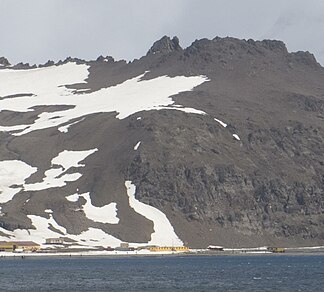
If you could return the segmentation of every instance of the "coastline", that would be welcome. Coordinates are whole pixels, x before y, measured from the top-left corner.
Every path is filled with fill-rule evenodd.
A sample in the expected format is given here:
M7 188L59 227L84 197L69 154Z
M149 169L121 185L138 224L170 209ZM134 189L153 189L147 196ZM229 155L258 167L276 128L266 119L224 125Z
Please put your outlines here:
M222 251L212 251L204 249L192 249L187 252L151 252L147 250L133 251L92 251L50 252L32 252L28 253L2 252L0 254L0 260L9 258L16 259L37 258L41 259L52 258L112 258L139 257L166 257L164 256L173 257L204 256L277 256L324 256L324 246L320 247L291 248L287 248L285 252L281 253L277 253L261 250L257 251L257 250L252 251L241 249L234 249Z

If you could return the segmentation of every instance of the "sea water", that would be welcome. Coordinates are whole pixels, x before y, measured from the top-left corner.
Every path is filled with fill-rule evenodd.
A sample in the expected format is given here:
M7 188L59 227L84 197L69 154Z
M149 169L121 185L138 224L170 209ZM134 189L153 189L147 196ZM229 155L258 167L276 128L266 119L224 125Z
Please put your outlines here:
M71 257L57 258L0 258L0 291L324 291L324 256L299 256L271 255L269 256L179 256L115 257L87 258L83 257L75 258Z

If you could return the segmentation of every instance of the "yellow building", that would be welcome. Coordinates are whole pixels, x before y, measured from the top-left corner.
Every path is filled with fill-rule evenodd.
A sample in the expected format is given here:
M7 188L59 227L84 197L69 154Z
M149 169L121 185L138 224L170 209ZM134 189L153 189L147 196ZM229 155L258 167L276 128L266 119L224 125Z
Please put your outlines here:
M3 241L0 241L0 251L5 252L13 252L14 250L14 245L12 243Z
M268 251L275 253L281 253L285 252L285 248L277 247L268 247L268 249L267 247Z
M152 252L170 251L176 251L180 252L180 251L182 252L189 251L189 248L185 246L172 247L168 246L164 246L160 247L156 246L157 247L151 247L148 249Z
M40 249L40 245L34 242L30 241L13 241L7 242L3 241L1 242L0 243L0 251L3 251L12 252L16 250L20 250L26 252L34 252Z

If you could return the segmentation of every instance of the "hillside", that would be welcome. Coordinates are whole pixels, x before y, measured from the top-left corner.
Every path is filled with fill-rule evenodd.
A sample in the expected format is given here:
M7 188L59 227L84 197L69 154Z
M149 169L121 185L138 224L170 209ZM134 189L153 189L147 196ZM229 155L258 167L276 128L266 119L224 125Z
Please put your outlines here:
M194 247L204 247L210 244L234 246L274 245L299 246L324 244L324 70L309 52L289 53L282 42L269 40L259 41L222 38L196 40L188 48L182 49L177 38L164 37L152 45L146 56L132 62L116 61L111 57L99 57L95 62L69 58L56 64L51 61L39 67L21 63L12 67L6 57L0 59L0 239L33 240L42 244L47 237L63 237L77 245L96 246L115 246L124 241L136 244L179 245L184 244Z

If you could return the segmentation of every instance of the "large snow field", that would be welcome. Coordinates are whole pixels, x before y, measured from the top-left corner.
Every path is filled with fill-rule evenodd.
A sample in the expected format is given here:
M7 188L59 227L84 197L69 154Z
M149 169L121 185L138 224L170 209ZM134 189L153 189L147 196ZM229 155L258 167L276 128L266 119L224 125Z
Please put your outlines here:
M19 112L23 112L32 111L35 106L65 105L74 107L70 109L53 112L42 112L32 125L0 126L0 131L8 131L19 130L12 135L22 135L35 130L61 126L72 120L80 118L90 114L105 112L117 112L116 118L123 119L135 113L142 111L166 109L164 108L175 104L171 97L181 92L190 91L195 87L207 81L207 77L203 76L193 76L189 77L181 76L173 77L163 76L148 80L141 80L145 73L115 86L104 88L92 93L87 93L83 91L79 92L72 89L67 89L64 85L79 83L84 83L88 75L88 66L84 65L78 65L74 63L68 63L60 66L56 66L26 70L14 70L6 69L0 71L0 84L3 84L0 89L0 96L4 97L9 95L24 94L33 94L33 96L14 97L6 98L0 100L0 109ZM169 109L199 114L205 113L195 109L178 106L174 106ZM68 127L60 127L60 131L64 132L68 132Z

